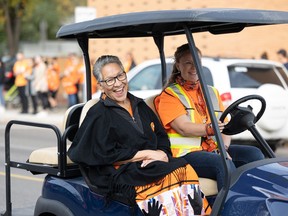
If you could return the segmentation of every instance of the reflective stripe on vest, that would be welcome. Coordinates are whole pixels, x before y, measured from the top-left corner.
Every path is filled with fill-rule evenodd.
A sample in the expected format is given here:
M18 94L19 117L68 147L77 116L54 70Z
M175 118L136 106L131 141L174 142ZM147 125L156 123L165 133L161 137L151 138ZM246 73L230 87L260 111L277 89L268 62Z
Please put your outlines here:
M167 88L168 89L172 92L174 96L176 96L184 106L186 110L187 110L191 121L194 122L195 122L194 111L194 109L188 109L192 107L191 103L188 96L185 93L179 84L176 84Z
M172 92L174 96L176 96L184 106L185 108L189 114L191 121L195 123L194 110L193 108L192 110L192 106L188 96L186 94L183 90L181 86L178 84L174 84L167 88L168 89ZM220 118L222 111L221 113L218 101L217 92L216 88L212 87L213 86L208 86L208 90L212 103L215 114L218 120Z
M202 149L201 145L202 141L201 137L185 137L179 134L175 133L168 133L168 135L170 139L173 156L178 157L183 156L188 153L193 151L202 150ZM168 88L173 95L178 98L185 108L190 118L191 122L195 123L195 115L194 117L195 112L193 108L192 107L191 102L185 92L179 84L176 84L169 87ZM219 119L221 115L218 115L220 112L221 114L217 96L217 90L213 87L208 85L208 89L210 97L211 98L216 117Z
M208 86L208 89L209 93L212 103L215 115L218 120L220 119L222 112L220 109L217 95L217 91L216 88L212 87L213 86Z
M201 137L185 137L175 133L168 133L169 138L171 143L171 150L173 154L173 156L178 157L184 156L185 155L190 152L202 150L201 143Z

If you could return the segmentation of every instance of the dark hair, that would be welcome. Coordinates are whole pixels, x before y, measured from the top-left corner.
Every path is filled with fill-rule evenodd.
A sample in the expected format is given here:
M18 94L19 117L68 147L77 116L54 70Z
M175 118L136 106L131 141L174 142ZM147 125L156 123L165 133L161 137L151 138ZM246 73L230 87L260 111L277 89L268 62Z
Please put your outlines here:
M176 82L176 79L177 77L180 73L177 68L176 65L177 62L178 64L180 60L185 54L190 53L189 43L181 45L177 48L174 54L174 62L171 74L166 85L165 85L164 89L170 85L171 84ZM202 55L200 50L196 47L197 51L200 56Z
M282 55L283 57L287 57L287 51L285 49L281 49L276 53Z
M262 58L260 59L268 59L268 53L266 51L262 53L260 57Z

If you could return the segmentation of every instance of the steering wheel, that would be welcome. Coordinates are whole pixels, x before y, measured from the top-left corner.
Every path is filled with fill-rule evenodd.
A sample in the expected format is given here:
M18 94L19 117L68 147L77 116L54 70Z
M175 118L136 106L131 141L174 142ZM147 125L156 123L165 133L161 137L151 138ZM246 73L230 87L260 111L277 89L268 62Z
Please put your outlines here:
M255 125L255 124L262 116L266 108L266 103L264 98L258 95L249 95L244 97L243 97L234 102L224 111L219 120L220 120L222 123L229 113L231 117L230 121L225 125L225 126L222 132L223 134L230 135L238 134ZM242 107L238 105L250 100L257 100L261 102L261 106L260 110L257 114L256 117L252 111L254 109L249 105L246 107Z

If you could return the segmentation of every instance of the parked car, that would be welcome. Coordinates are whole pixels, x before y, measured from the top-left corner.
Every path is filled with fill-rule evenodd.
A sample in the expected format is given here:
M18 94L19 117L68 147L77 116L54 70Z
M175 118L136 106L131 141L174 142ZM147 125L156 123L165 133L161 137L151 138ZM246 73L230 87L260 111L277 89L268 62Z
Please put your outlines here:
M243 96L254 94L261 95L266 100L267 106L266 110L262 118L257 124L259 131L268 142L274 150L284 142L288 141L288 78L286 68L280 63L268 60L246 59L237 59L209 58L202 58L203 73L207 84L215 86L219 91L222 101L226 107ZM153 95L159 94L162 88L161 67L160 59L156 59L146 61L138 65L128 72L129 88L130 92L137 96L145 99ZM233 136L233 143L245 142L248 143L254 142L254 138L248 130ZM171 58L166 58L167 71L168 78L171 73L174 60ZM257 104L254 104L255 109L257 109Z
M175 10L165 11L151 11L123 14L98 18L80 23L63 26L57 33L57 38L68 39L76 39L82 49L86 67L86 99L85 103L75 105L67 110L67 116L63 133L54 125L12 120L7 125L5 131L5 162L6 184L6 211L1 215L12 216L11 187L11 167L30 171L34 174L46 174L41 193L35 205L34 216L48 216L90 216L95 215L108 216L113 215L120 216L133 215L142 216L143 212L138 206L125 203L120 199L106 200L96 186L92 184L87 177L87 170L80 164L71 163L67 157L67 141L72 141L86 112L95 101L91 100L91 73L88 44L90 39L116 38L117 39L133 37L154 37L161 59L164 59L164 50L162 44L165 36L186 35L195 64L200 76L200 82L205 98L209 98L206 79L201 76L203 71L199 61L192 34L208 31L214 34L236 33L242 31L245 27L288 23L288 12L238 9L218 9ZM287 184L288 162L287 158L277 158L255 127L255 123L260 119L265 110L265 100L260 95L250 95L231 104L222 115L223 118L230 113L231 119L224 129L231 134L235 134L239 131L238 124L241 120L241 130L249 130L265 151L266 159L249 163L238 168L233 173L228 163L228 158L214 114L210 116L215 132L215 136L218 142L219 150L225 170L225 183L220 192L210 189L215 189L217 183L211 188L206 184L200 182L200 187L211 193L206 197L213 201L211 216L269 215L274 216L283 215L288 209L288 197ZM28 161L22 162L10 160L10 133L13 125L37 127L54 130L57 141L57 148L38 149L31 154ZM242 107L240 103L255 99L262 101L256 116L252 111L252 106ZM213 113L212 103L208 100L207 105L209 113ZM50 162L53 157L56 164ZM40 144L46 140L38 140ZM162 83L166 78L162 76ZM165 65L162 60L162 69ZM194 215L193 211L188 213Z

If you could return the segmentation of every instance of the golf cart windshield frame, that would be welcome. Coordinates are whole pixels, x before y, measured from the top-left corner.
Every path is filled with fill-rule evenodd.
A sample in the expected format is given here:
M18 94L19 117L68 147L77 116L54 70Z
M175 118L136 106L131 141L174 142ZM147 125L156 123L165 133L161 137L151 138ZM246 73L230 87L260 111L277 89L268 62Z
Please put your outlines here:
M164 40L165 36L185 34L199 75L199 78L209 113L215 133L221 155L223 155L222 159L225 166L226 177L224 186L218 195L213 206L212 215L218 215L223 205L230 187L230 181L231 177L229 171L230 169L227 154L225 150L221 134L218 127L217 120L214 114L212 103L204 77L192 34L199 32L209 32L213 34L222 34L240 32L246 27L288 23L288 12L238 9L218 9L176 10L131 13L98 18L93 20L67 25L60 28L57 34L57 38L70 39L77 39L83 53L86 69L86 100L91 99L91 73L90 60L88 51L90 38L118 38L141 37L153 37L154 41L158 48L161 61L162 71L162 80L163 84L167 80L165 56L164 51Z

